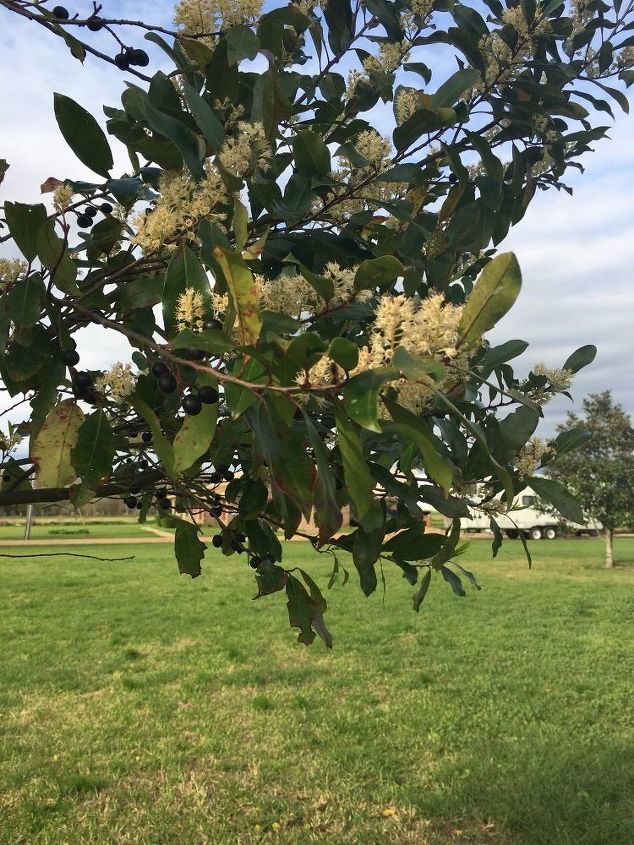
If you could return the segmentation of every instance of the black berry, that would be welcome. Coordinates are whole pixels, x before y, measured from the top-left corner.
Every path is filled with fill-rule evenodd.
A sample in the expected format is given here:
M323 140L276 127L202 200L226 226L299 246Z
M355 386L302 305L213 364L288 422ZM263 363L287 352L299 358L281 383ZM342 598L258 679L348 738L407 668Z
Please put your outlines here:
M101 210L103 214L111 214L113 210L113 206L109 203L106 202L101 204L100 209Z
M79 363L80 357L76 350L62 350L60 353L60 358L63 363L70 366L74 366Z
M183 400L182 407L185 413L189 415L198 415L202 409L202 403L198 396L189 393Z
M164 488L160 488L156 490L156 496L158 499L162 499L166 497L167 493L167 492Z
M143 432L142 437L142 442L146 443L150 443L152 440L152 433L150 432Z
M254 569L258 568L262 562L262 558L256 555L255 555L253 556L252 556L249 562L249 566Z
M98 211L97 208L91 205L88 205L84 210L83 214L91 218L93 218L97 215Z
M126 505L129 509L135 509L137 505L137 499L133 496L129 496L124 500Z
M213 404L217 402L219 398L219 394L217 390L210 386L202 386L198 392L198 396L203 404Z
M203 330L222 330L223 326L222 322L216 319L212 318L213 319L206 320L203 324Z
M223 474L224 479L228 482L232 481L234 479L235 475L235 474L232 470L228 469Z
M143 470L147 469L148 468L148 464L147 460L143 459L141 459L138 463L139 468Z
M117 67L122 70L128 70L130 65L130 61L127 52L121 52L114 57L114 62Z
M103 22L98 18L92 17L87 24L88 29L93 32L99 32L103 27Z
M168 511L171 507L171 502L166 498L161 498L159 501L159 506L163 509Z
M210 482L213 484L217 484L221 482L222 480L222 475L217 471L215 471L210 474Z
M92 377L89 372L80 371L75 374L73 379L73 383L77 388L84 389L90 386L92 382Z
M64 7L60 6L53 7L52 14L59 20L65 20L69 18L69 14L68 10Z
M143 506L142 502L139 500L137 503L136 507L140 510Z
M176 378L170 373L166 373L158 378L158 386L161 391L165 393L170 394L176 390L177 384Z
M137 485L131 485L129 489L130 494L135 495L140 493L140 487Z
M78 227L84 229L89 228L92 224L92 219L89 215L82 214L77 217L77 223Z
M206 355L205 351L201 349L197 349L191 348L192 349L187 349L185 354L188 359L196 361L201 361L205 359Z
M159 378L163 375L169 372L167 367L165 363L161 361L157 361L152 365L151 370L152 374L157 378Z
M454 173L450 173L448 177L448 181L453 184L457 182L458 181L458 177Z
M130 54L130 64L142 67L146 67L149 63L149 57L147 53L143 50L139 49L133 49Z
M213 536L212 540L212 544L215 548L219 548L221 547L223 542L222 536L221 534L217 534Z
M222 514L222 507L218 505L217 505L210 508L210 514L215 517L220 517Z

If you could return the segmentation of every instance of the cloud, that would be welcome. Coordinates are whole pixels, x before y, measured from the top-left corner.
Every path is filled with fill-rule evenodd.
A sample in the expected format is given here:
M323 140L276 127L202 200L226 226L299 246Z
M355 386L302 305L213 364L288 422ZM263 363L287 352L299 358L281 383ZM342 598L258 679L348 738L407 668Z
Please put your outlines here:
M574 197L552 191L538 194L525 217L499 248L516 250L523 272L524 286L517 304L490 336L494 343L520 336L532 344L519 363L525 371L538 360L559 367L572 350L589 342L599 347L596 362L576 378L573 393L578 400L588 393L610 388L629 412L634 414L634 380L631 373L634 356L634 286L631 281L634 264L634 190L634 150L631 119L619 117L610 132L611 140L596 143L597 151L587 157L585 175L573 172L569 180L575 189ZM0 62L0 113L4 117L0 156L11 164L0 195L25 202L41 201L39 186L48 176L89 178L93 175L76 160L59 133L52 109L52 91L61 91L88 107L95 102L118 105L125 81L133 78L89 56L83 66L39 27L0 9L0 25L4 38ZM83 330L78 340L85 365L96 368L118 360L128 360L131 350L124 339L95 328ZM140 19L155 19L157 4L151 0L118 0L115 13ZM565 414L568 400L559 400L546 407L543 433L548 437ZM153 68L163 61L161 50L145 41L140 30L129 30L128 41L151 52ZM125 170L129 165L124 147L113 139L117 169ZM94 44L112 55L117 49L106 33L99 33ZM376 124L379 129L391 105L377 107ZM106 118L99 112L96 116L104 126ZM440 52L436 58L441 64L446 57ZM0 404L6 401L5 394L0 394Z

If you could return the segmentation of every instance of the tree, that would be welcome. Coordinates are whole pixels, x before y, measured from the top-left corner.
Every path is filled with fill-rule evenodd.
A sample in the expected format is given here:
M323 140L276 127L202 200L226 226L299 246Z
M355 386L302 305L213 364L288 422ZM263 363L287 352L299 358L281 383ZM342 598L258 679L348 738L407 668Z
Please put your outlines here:
M547 399L569 387L572 375L595 356L592 346L575 351L557 370L538 365L522 380L510 364L528 345L517 339L492 348L484 337L516 300L521 282L516 258L494 252L538 190L567 189L563 178L607 131L597 118L628 101L612 79L631 85L633 4L600 0L510 4L489 0L486 20L482 8L446 0L299 0L263 13L259 0L180 0L173 27L107 18L100 5L86 18L45 2L0 0L4 20L17 14L61 39L79 61L102 59L128 75L119 106L105 106L108 138L87 105L56 92L52 103L62 135L96 180L50 179L42 186L49 205L4 201L6 257L1 264L0 337L4 390L30 404L24 423L6 432L0 505L122 496L143 520L152 506L175 528L175 553L181 573L198 576L205 549L195 524L177 514L207 512L219 525L214 542L225 555L245 554L256 575L259 596L285 590L290 620L306 645L318 635L330 646L323 616L327 604L310 574L283 565L278 530L293 538L303 517L315 519L314 547L333 558L333 580L341 568L338 550L350 551L364 594L377 589L377 569L395 565L417 590L413 602L418 610L435 573L462 596L462 578L473 579L456 561L459 527L475 484L484 484L496 534L494 554L501 541L494 508L507 507L541 461L532 437ZM132 348L132 365L120 362L106 372L86 372L74 339L78 330L94 324L116 333ZM446 537L424 533L419 503L428 502L454 521ZM571 519L579 509L561 486L552 481L546 494ZM115 176L111 142L127 148L130 170ZM163 64L149 76L150 56L137 45L142 32ZM358 526L351 534L337 536L348 505ZM29 437L29 458L10 454L20 434ZM386 510L386 496L398 499L397 513Z
M561 426L559 430L569 429L568 438L573 436L579 441L575 449L559 455L557 461L548 470L551 477L564 482L573 492L587 515L602 522L606 545L606 568L614 567L613 542L615 528L630 524L634 510L634 430L631 419L618 404L614 404L609 390L599 394L590 394L583 402L584 416L580 418L572 413L568 413L565 427Z

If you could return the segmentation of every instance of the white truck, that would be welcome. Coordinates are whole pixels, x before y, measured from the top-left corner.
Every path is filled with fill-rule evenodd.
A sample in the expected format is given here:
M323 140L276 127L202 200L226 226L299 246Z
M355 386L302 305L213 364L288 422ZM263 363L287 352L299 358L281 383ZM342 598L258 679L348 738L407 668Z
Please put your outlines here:
M587 534L595 537L602 528L601 523L590 519L583 524L570 522L549 514L542 512L535 507L538 500L537 494L530 488L526 488L515 500L510 515L502 514L494 518L506 536L512 539L518 539L520 532L526 537L533 540L544 539L554 539L563 533L571 533L579 536ZM472 518L461 518L461 527L464 532L490 532L490 517L476 508L472 508Z

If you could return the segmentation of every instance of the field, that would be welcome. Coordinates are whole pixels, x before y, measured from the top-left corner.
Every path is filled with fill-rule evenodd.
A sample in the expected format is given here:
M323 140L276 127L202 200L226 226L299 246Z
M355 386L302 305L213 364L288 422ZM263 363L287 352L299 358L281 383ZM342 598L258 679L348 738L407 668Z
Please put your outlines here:
M289 629L282 594L252 602L253 577L243 561L209 552L204 576L194 581L178 575L168 546L92 546L90 554L135 555L134 561L105 563L64 557L0 563L0 845L217 845L228 843L463 845L628 845L634 844L634 748L632 627L634 622L634 539L618 539L615 553L624 566L604 572L599 540L562 540L534 544L535 566L528 572L518 543L507 542L496 561L489 561L489 543L474 541L462 563L475 571L483 589L459 600L440 579L435 580L419 616L410 609L411 589L397 572L386 571L387 593L364 599L353 580L330 590L327 619L336 641L333 653L318 643L306 650ZM326 584L329 567L304 544L294 543L288 557Z

